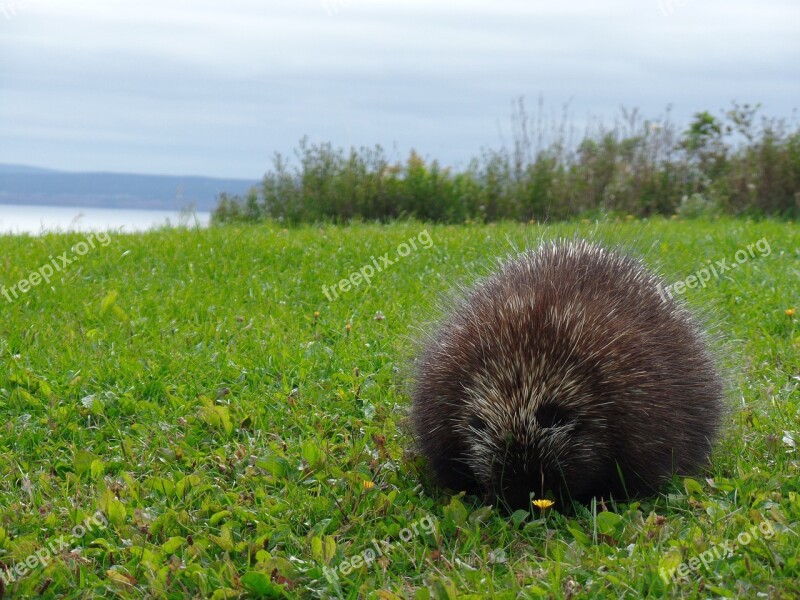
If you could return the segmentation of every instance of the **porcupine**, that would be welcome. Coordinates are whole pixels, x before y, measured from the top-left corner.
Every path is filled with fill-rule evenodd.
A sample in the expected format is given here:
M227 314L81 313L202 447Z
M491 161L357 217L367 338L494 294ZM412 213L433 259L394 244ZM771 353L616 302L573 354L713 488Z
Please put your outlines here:
M530 508L531 498L552 497L563 506L598 498L627 499L655 494L675 473L693 473L704 466L717 435L724 408L723 384L702 328L688 310L668 293L661 279L639 261L616 249L583 240L559 241L522 253L468 291L430 337L418 361L410 419L417 442L439 486L478 494L509 509Z

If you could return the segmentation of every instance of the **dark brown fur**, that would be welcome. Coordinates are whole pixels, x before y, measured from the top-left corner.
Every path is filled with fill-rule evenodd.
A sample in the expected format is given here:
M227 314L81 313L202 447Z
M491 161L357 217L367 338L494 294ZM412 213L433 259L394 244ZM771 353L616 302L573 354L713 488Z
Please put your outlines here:
M577 241L547 244L505 263L499 272L475 286L440 325L419 359L412 408L413 431L438 483L443 487L482 494L513 509L530 507L530 494L539 499L550 493L563 504L597 497L622 499L655 493L674 473L692 473L706 463L723 411L723 386L699 327L685 308L659 291L662 282L638 261L595 244Z

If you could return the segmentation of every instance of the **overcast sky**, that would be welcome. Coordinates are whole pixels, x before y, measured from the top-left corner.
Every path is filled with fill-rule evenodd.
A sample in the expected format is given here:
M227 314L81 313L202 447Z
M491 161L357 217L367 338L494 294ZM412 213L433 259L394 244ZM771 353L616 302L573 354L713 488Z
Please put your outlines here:
M533 107L540 95L555 114L565 102L578 123L592 116L612 120L622 104L656 117L671 103L673 119L683 123L697 110L726 110L733 101L762 103L765 114L790 118L800 103L800 2L796 0L574 0L570 2L539 2L531 0L218 0L0 0L0 161L63 169L258 178L268 169L275 151L290 154L302 136L347 147L380 143L394 156L405 156L410 148L447 164L462 165L483 148L496 148L508 140L512 99L523 95Z

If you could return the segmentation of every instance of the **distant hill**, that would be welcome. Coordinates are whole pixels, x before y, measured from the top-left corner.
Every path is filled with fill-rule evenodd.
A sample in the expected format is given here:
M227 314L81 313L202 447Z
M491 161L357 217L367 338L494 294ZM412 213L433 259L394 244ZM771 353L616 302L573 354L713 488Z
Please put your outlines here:
M165 210L179 210L190 207L200 211L209 211L216 207L218 195L223 192L230 194L244 194L259 182L239 179L223 179L193 176L174 176L104 173L68 173L20 165L0 164L0 204L71 206Z
M59 173L55 170L42 168L23 165L9 164L4 164L0 163L0 175L8 173L31 174Z

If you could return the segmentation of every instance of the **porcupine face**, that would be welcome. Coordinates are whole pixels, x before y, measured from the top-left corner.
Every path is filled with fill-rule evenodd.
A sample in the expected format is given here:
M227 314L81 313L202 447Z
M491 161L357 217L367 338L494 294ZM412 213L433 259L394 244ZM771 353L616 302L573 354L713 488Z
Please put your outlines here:
M614 411L602 407L602 395L597 395L586 383L571 387L555 384L551 391L529 390L523 385L515 389L504 387L502 379L495 379L491 391L485 384L467 389L469 410L460 426L467 443L466 461L481 484L486 498L498 501L512 511L530 508L531 498L541 498L551 495L563 506L572 500L586 501L599 490L607 490L613 474L609 472L613 465L610 435L606 415ZM477 379L494 376L492 372L484 372ZM491 397L501 391L504 397L502 401Z

